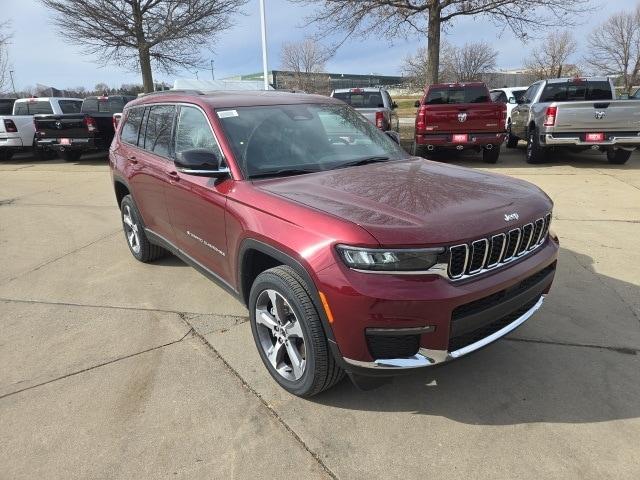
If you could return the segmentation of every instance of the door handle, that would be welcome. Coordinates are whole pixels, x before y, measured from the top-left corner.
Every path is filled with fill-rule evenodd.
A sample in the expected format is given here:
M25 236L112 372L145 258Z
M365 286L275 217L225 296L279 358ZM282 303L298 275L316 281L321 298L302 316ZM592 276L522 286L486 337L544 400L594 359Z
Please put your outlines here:
M134 155L129 155L128 157L127 155L127 160L131 163L133 164L137 164L138 162L138 161Z
M169 171L171 172L166 172L167 175L171 180L178 181L181 179L176 171Z

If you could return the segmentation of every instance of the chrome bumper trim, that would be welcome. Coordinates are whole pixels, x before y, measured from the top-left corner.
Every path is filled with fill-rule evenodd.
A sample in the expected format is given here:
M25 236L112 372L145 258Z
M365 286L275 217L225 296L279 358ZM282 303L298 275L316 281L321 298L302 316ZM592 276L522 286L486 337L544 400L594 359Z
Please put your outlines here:
M506 335L518 327L530 318L542 305L545 299L545 295L542 295L535 305L516 320L490 335L460 349L450 352L446 350L436 350L420 348L417 354L411 357L391 359L378 359L370 362L350 359L345 357L344 360L351 365L364 368L391 370L419 368L430 366L456 359L482 348L491 343Z
M579 136L575 137L554 137L553 134L545 134L545 145L557 145L561 146L565 145L584 146L607 146L626 145L632 147L640 147L640 136L630 137L616 137L614 136L612 140L608 140L601 142L584 142Z

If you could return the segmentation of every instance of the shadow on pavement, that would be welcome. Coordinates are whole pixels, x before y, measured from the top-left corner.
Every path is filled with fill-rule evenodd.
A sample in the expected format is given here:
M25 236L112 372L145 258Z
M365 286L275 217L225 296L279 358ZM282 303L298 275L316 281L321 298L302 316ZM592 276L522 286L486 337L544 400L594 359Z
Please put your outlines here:
M508 338L494 343L483 350L451 363L401 376L373 391L359 391L347 379L334 388L312 399L312 401L344 409L377 412L411 412L422 415L441 416L463 423L477 425L509 425L525 423L590 423L640 417L640 344L636 350L578 346L542 341ZM616 287L632 288L640 296L640 287L606 277L607 283ZM572 253L579 256L584 265L594 264L589 256ZM551 295L562 293L552 289ZM577 301L567 297L566 302ZM537 315L545 315L543 310Z

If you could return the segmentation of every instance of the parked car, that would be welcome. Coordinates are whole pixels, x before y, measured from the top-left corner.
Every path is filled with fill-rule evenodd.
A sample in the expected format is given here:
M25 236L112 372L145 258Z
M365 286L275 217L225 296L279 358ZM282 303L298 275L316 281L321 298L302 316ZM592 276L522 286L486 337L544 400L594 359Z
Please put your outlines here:
M415 105L418 109L415 122L415 132L412 153L418 156L432 158L438 150L455 149L459 151L469 149L482 151L483 160L488 163L496 163L499 157L500 147L505 139L506 104L493 102L485 84L478 82L465 83L435 84L428 86L421 100L417 101Z
M346 372L357 384L421 367L434 365L469 354L514 330L540 308L554 278L558 249L558 238L549 232L552 202L538 187L521 180L410 157L395 142L341 101L323 96L274 92L221 92L211 95L177 91L146 95L128 104L110 150L111 173L126 240L133 257L147 263L170 251L216 282L247 306L256 347L267 370L282 387L295 395L310 396L333 386Z
M640 89L639 89L629 98L636 100L640 100Z
M49 149L36 146L34 142L34 116L41 114L55 114L72 113L79 110L82 100L76 98L54 97L33 97L29 98L19 99L14 101L11 115L0 115L0 158L6 160L10 159L14 153L36 147L33 151L38 158L50 158L56 154Z
M35 118L36 132L36 142L38 146L47 147L58 152L61 157L67 161L77 161L83 153L94 151L108 150L114 135L114 114L122 112L125 104L136 97L116 95L114 96L95 96L87 97L83 102L78 112L72 114L54 115L41 115Z
M490 90L491 99L492 101L506 104L507 108L505 127L507 130L511 120L511 113L517 103L522 98L528 87L515 87L511 88L505 87L503 88Z
M386 131L390 130L399 132L399 118L396 111L397 106L386 89L377 87L338 89L332 91L331 97L339 99L351 106L368 120L381 130Z
M556 147L570 147L574 149L594 149L606 152L608 161L613 164L624 164L629 158L633 150L640 146L640 126L638 122L638 103L634 100L616 100L615 90L611 80L605 77L593 77L589 78L569 78L542 80L531 85L513 112L507 147L515 148L519 139L527 139L527 163L539 163L543 162L549 149Z

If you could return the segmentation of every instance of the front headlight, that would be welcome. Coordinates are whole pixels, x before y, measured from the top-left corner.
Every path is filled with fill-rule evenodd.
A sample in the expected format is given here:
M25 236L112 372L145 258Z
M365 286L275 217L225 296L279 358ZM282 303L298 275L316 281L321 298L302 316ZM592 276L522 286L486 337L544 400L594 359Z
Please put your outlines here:
M380 249L352 247L338 244L337 249L339 254L348 267L358 270L389 272L399 271L397 272L426 271L438 262L438 256L444 252L444 248L406 249Z

